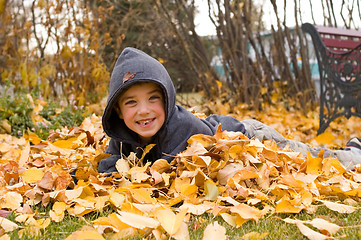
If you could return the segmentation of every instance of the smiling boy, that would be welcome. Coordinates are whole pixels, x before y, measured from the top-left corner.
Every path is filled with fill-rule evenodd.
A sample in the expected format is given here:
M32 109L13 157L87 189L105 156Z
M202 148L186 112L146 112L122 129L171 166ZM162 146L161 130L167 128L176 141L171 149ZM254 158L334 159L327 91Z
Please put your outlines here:
M109 86L109 95L102 119L103 128L107 135L111 138L106 152L112 155L100 161L98 169L99 172L117 172L115 164L123 155L127 156L132 152L136 153L139 158L142 154L142 150L148 144L156 144L147 154L144 160L152 162L161 158L171 161L177 154L185 150L187 146L187 140L194 134L214 135L220 123L222 130L241 132L251 138L256 137L261 140L272 139L281 147L287 146L294 150L306 155L308 151L316 157L321 148L311 148L303 143L287 139L272 128L258 121L251 119L240 121L232 117L224 115L212 115L203 120L198 118L181 106L176 105L176 93L171 79L167 71L160 62L141 51L133 48L125 48L117 60L113 70ZM350 145L348 150L333 150L325 149L324 157L331 156L337 157L344 166L351 168L355 165L361 163L361 139L355 138L349 141Z
M120 119L122 119L128 128L138 134L139 138L140 144L145 144L150 143L152 138L160 129L165 121L164 100L162 90L155 83L145 82L133 86L129 89L119 98L118 103L114 107Z
M127 156L132 152L136 153L139 158L144 148L147 144L156 144L147 154L144 160L153 162L160 158L170 161L179 153L186 149L189 137L195 134L199 134L214 135L220 122L223 130L246 132L244 125L237 120L231 117L223 115L213 115L205 119L200 119L195 116L184 108L176 104L176 93L171 79L168 73L164 67L160 62L141 51L133 48L125 48L117 60L113 70L109 86L109 95L102 119L103 128L107 135L111 138L106 152L112 155L101 161L98 168L99 172L116 172L115 163L123 154Z

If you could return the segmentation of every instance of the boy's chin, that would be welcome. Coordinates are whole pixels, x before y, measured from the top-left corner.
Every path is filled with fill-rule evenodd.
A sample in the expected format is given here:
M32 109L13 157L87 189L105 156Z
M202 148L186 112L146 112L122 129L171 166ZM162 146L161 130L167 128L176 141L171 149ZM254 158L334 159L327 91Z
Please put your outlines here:
M140 138L143 143L149 143L154 135L148 136L149 135L142 136L144 135L139 135Z

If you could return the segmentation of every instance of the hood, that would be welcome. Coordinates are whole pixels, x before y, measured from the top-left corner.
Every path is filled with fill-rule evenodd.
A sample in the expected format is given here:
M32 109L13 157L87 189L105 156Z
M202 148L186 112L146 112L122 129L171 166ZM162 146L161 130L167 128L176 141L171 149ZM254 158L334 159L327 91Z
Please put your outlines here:
M102 119L103 128L107 135L118 140L128 140L133 139L137 135L125 126L124 120L120 119L113 108L122 92L125 89L136 83L143 82L153 82L159 85L163 91L165 102L165 109L166 119L164 124L166 124L175 108L176 94L173 83L168 73L163 65L157 60L143 52L137 49L128 47L123 50L117 60L112 73L109 86L109 95L107 100L107 104L104 111Z

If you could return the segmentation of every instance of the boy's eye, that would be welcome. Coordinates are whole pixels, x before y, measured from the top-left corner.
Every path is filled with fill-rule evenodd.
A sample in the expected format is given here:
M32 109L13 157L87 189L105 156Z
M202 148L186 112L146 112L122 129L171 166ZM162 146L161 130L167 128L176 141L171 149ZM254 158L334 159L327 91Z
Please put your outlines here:
M127 101L123 104L128 105L132 105L136 104L136 101L134 100L131 100Z
M154 95L149 98L151 100L156 100L161 98L161 97L157 95Z

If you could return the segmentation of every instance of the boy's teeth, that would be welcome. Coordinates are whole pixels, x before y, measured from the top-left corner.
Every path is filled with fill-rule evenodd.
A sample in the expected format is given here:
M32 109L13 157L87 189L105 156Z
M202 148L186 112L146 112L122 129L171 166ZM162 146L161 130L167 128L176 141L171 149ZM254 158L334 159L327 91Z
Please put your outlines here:
M139 124L144 125L149 124L147 123L151 122L151 120L148 120L144 121L139 121Z

